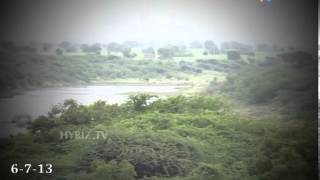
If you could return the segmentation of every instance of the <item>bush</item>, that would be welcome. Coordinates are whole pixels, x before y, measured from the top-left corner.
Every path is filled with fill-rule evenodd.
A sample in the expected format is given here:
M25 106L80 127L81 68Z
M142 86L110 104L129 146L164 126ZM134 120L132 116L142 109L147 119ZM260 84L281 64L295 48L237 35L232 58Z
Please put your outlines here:
M216 111L223 111L228 109L228 106L225 100L221 97L199 96L194 96L189 98L184 96L178 96L174 97L171 97L167 99L161 99L151 104L151 109L154 110L161 112L181 113L205 110Z

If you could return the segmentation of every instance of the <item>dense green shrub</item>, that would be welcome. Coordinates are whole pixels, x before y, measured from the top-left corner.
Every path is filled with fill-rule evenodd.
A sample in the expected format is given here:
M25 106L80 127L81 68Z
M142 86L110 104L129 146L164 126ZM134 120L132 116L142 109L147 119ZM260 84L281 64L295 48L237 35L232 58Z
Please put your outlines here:
M163 112L180 113L203 110L218 111L223 111L228 109L228 104L227 106L226 100L221 97L201 96L194 96L190 97L182 96L178 96L174 97L171 97L167 99L161 99L151 104L151 109L158 110L156 111Z

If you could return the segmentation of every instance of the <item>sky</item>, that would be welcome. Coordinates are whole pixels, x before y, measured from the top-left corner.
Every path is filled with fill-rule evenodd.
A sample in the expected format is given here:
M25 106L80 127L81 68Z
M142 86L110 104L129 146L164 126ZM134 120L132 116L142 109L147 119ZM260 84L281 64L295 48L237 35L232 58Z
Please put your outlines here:
M2 39L11 39L17 41L35 41L60 42L65 40L74 42L85 43L103 42L135 40L145 42L159 41L164 42L170 41L187 42L194 40L202 40L210 39L219 43L223 41L237 41L247 43L267 43L281 45L310 46L311 42L316 42L317 14L315 1L309 0L273 0L267 5L261 4L260 0L89 0L22 0L14 0L2 5L1 18Z

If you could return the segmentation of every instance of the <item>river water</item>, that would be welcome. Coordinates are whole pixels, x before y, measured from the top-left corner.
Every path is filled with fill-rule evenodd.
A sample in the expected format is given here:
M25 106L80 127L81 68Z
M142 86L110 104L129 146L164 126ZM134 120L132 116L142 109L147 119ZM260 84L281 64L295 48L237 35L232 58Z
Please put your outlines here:
M33 118L45 114L49 111L52 106L62 102L67 99L75 99L78 103L83 104L90 104L96 101L100 100L104 100L108 103L122 103L126 101L128 97L128 93L138 92L142 93L146 92L151 93L173 93L178 91L180 87L179 86L165 85L105 85L101 86L74 87L52 88L47 88L28 91L21 95L17 95L13 97L0 99L0 122L1 128L0 137L7 136L11 134L15 134L19 132L23 132L26 130L24 128L20 128L11 123L12 118L17 115L22 114L30 114Z

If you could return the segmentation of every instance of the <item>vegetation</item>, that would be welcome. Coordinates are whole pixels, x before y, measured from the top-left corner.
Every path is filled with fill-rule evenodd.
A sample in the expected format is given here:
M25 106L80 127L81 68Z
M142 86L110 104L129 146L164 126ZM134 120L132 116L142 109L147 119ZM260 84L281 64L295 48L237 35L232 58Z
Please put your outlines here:
M227 54L228 59L231 60L236 60L241 58L240 53L236 51L228 51Z
M44 163L53 163L54 175L29 173L28 179L127 180L135 179L144 180L217 180L221 179L232 180L242 179L251 180L267 180L271 179L292 180L317 179L317 153L317 130L315 117L316 111L316 86L311 72L316 72L313 57L303 52L287 52L265 44L259 44L255 47L237 42L223 42L220 48L210 39L203 43L196 41L191 42L189 47L183 44L165 45L157 47L145 46L134 41L129 41L122 43L113 42L106 45L100 44L86 44L78 45L65 41L57 45L46 43L39 46L42 50L29 46L18 46L9 42L1 43L0 50L2 60L0 64L0 82L1 92L38 87L115 82L121 80L127 82L134 78L147 83L155 79L163 82L188 83L193 85L187 94L170 97L160 98L146 94L131 95L124 104L109 104L103 101L99 101L87 106L79 104L74 100L65 100L64 103L55 105L47 114L33 119L26 114L15 117L14 122L29 129L27 133L0 139L0 160L6 164L0 170L1 174L7 174L12 162L37 164ZM267 117L247 116L236 108L243 104L255 111L260 104L277 110L267 113ZM19 174L14 176L3 176L4 179L24 179ZM271 115L280 113L284 115L276 119Z
M233 57L229 52L217 54L218 50L216 45L211 41L207 40L204 44L211 54L209 54L203 49L188 49L183 45L169 45L155 49L151 47L137 49L138 44L131 42L127 42L123 44L115 43L110 43L106 48L99 44L82 44L77 49L75 44L65 41L59 44L55 51L50 54L50 50L54 51L54 45L45 42L40 48L44 51L41 53L29 53L17 51L22 47L9 42L2 42L0 49L0 55L2 60L0 64L1 71L0 76L1 94L8 94L4 92L12 92L16 90L24 90L30 88L53 86L88 84L119 81L120 80L137 79L141 82L148 82L152 79L158 80L165 79L168 81L174 80L181 83L195 83L193 76L199 77L202 79L209 75L214 77L217 72L228 73L248 63L247 59L248 55L240 55L238 51L233 51ZM192 45L198 47L200 42L195 41ZM80 48L83 54L76 53ZM256 59L263 59L257 56ZM228 62L228 58L233 60ZM107 49L107 53L103 52Z
M218 49L214 42L211 40L207 40L204 42L204 46L207 51L212 54L219 52L218 51Z
M267 58L263 61L249 64L243 67L239 70L229 74L227 81L222 89L224 92L228 92L239 99L248 103L255 104L267 104L278 107L279 111L291 116L296 116L314 119L317 111L317 84L314 83L317 77L309 72L317 72L317 67L313 65L316 64L312 56L303 52L295 52L293 53L287 53L281 54L276 57L271 57Z
M179 180L208 179L267 179L316 179L317 172L316 165L316 128L311 121L296 121L292 123L288 121L278 121L270 119L258 120L240 116L228 108L225 98L221 97L192 96L192 97L179 96L166 99L161 99L148 103L149 95L132 96L126 103L119 105L112 105L99 101L89 106L80 105L70 99L63 104L55 106L47 115L35 119L28 125L29 133L2 140L1 157L2 162L6 160L36 164L44 161L54 163L55 178L62 179L122 179L175 179ZM30 179L50 178L50 176L35 174ZM75 132L90 134L91 136L76 135L70 136ZM143 104L143 109L137 108ZM100 131L100 137L95 133ZM66 132L70 133L68 137Z
M201 63L195 62L178 61L172 60L159 60L155 61L149 60L135 60L123 58L114 55L104 56L94 54L68 56L62 49L58 48L56 54L57 55L25 54L18 54L6 53L1 55L2 59L0 66L0 88L1 92L8 91L12 92L13 90L20 89L24 90L28 88L69 85L82 85L105 82L114 80L136 78L143 82L147 82L151 79L164 79L181 81L182 80L188 81L190 76L204 74L206 70L210 73L215 73L216 70L224 71L226 69L218 68L224 65L210 68L201 65ZM220 60L216 63L220 64Z

